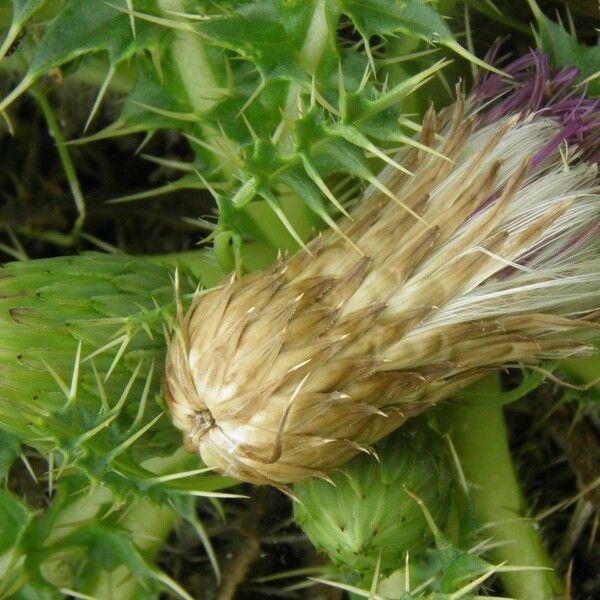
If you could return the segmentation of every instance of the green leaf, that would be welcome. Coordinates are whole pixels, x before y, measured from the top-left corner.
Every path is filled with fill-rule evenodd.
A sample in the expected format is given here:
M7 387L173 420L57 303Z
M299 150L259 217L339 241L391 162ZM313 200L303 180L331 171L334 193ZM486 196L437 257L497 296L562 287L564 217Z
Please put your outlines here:
M483 574L492 570L493 566L477 555L473 555L454 547L447 552L452 556L447 564L444 564L441 586L442 591L447 592L455 592L467 584Z
M12 0L13 8L13 15L11 27L16 27L20 29L27 20L48 1L46 0Z
M5 38L0 48L0 59L6 54L17 39L25 24L29 18L47 2L47 0L13 0L13 13L11 23Z
M595 96L600 94L600 45L590 46L579 44L575 38L560 24L553 21L544 15L534 0L528 0L538 25L538 38L540 49L547 53L552 64L557 67L570 67L575 66L581 71L581 79L595 77L589 84L588 93Z
M236 51L242 56L256 64L267 79L285 76L295 79L301 79L301 72L293 62L293 50L286 38L286 32L280 23L264 20L247 20L238 16L225 19L212 21L202 25L202 31L210 38Z
M152 131L164 127L175 128L190 127L190 122L169 117L169 113L191 114L191 105L184 86L181 80L177 66L174 62L170 53L165 52L161 57L162 79L158 74L151 60L146 56L139 56L136 61L136 83L125 101L123 111L115 125L125 128L130 128L134 127L141 131Z
M0 489L0 555L9 549L17 543L25 526L31 518L30 512L22 501L13 494L5 490Z
M260 85L260 92L255 100L248 103L252 89L246 94L241 93L246 89L238 89L238 94L232 95L219 102L202 117L204 122L208 123L216 130L223 129L228 138L243 148L252 142L252 133L249 129L247 123L251 123L253 131L261 140L268 140L281 121L281 110L285 102L288 86L285 82L273 80L262 85L257 82L257 86ZM247 120L245 122L242 113Z
M185 590L158 568L133 541L131 532L112 526L95 522L95 523L80 528L61 540L60 545L67 548L84 547L87 551L90 564L108 571L112 571L121 565L126 565L130 573L144 582L146 586L152 592L159 589L167 589L175 593L179 597L192 600ZM143 597L153 597L147 594Z
M303 49L315 11L314 2L286 2L282 0L263 0L242 5L239 9L201 23L197 27L200 32L216 44L231 49L257 66L264 79L284 78L306 83L310 82L308 73L310 58Z
M484 68L494 71L498 71L469 52L457 42L452 32L440 14L423 0L341 0L343 12L349 16L358 30L366 41L374 35L394 35L401 33L423 40L431 44L441 44L470 61Z
M0 105L0 111L4 110L13 100L24 92L44 74L50 70L85 54L106 51L111 65L114 66L129 58L137 51L157 43L164 32L162 28L143 22L136 26L136 37L132 32L129 15L116 7L127 8L126 0L115 0L114 7L102 0L90 3L89 0L70 0L47 28L43 36L37 45L26 75L15 89ZM149 0L143 0L138 9L142 10L151 8Z
M402 30L411 35L425 39L432 42L440 42L444 40L453 39L453 35L440 15L433 9L419 0L409 0L405 1L393 0L342 0L343 11L350 17L361 34L367 39L374 35L390 35Z
M116 64L130 56L148 41L148 34L157 28L140 23L137 27L136 38L133 37L129 16L115 7L127 8L125 0L116 0L113 6L103 1L91 3L87 0L71 0L47 29L37 48L30 66L29 74L38 74L84 54L103 50L107 51L112 64ZM143 6L138 6L139 10L150 9L149 2L145 1Z
M0 482L4 480L8 474L8 472L14 461L20 454L20 448L16 437L4 431L0 430Z

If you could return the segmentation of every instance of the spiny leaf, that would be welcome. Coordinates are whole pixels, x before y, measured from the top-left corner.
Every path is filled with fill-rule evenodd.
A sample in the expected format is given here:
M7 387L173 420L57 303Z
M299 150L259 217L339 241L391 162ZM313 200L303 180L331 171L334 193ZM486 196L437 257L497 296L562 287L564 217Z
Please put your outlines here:
M311 50L322 56L324 49L306 45L307 36L311 35L311 25L318 17L320 25L328 26L322 14L316 14L314 2L285 2L281 0L260 0L257 2L247 3L224 15L198 24L196 29L216 44L233 50L256 65L265 81L277 78L283 78L308 85L310 81L309 74L311 63L318 63L310 53ZM334 37L325 35L324 39L328 49L328 59L335 55L335 46L330 42Z
M85 54L106 51L112 66L125 60L142 48L147 48L158 42L161 29L154 26L138 25L136 39L132 35L129 16L103 1L90 3L86 0L70 0L45 31L43 36L36 48L27 72L25 76L11 94L0 103L0 111L4 110L14 99L24 92L45 73L74 59ZM126 8L126 0L116 0L116 5L120 3ZM150 0L144 0L140 3L150 8Z
M0 48L0 60L5 56L16 42L25 24L33 14L39 10L48 0L12 0L13 10L12 20L5 38Z
M486 69L501 73L497 69L481 60L460 45L456 40L452 32L440 14L422 0L342 0L343 11L351 18L359 32L367 42L373 35L394 35L400 32L425 41L432 44L441 44L470 61Z
M528 0L530 6L538 24L538 38L540 49L548 54L553 65L557 67L571 67L576 66L581 71L581 79L588 78L590 82L588 90L590 95L600 95L600 45L586 46L578 43L577 39L566 30L563 25L555 22L544 15L535 0Z

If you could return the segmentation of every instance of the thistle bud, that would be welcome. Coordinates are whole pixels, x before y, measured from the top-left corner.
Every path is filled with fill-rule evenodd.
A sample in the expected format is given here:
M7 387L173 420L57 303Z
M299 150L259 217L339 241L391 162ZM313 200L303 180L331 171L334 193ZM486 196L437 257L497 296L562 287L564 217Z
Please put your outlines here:
M371 577L379 561L381 571L386 574L398 568L408 553L412 558L431 546L433 535L421 509L409 492L421 498L439 527L444 525L449 510L450 470L445 443L425 424L418 419L390 435L376 445L378 459L361 454L330 474L334 484L316 479L300 482L294 486L294 493L299 501L294 504L296 519L317 549L326 554L339 568L358 572Z
M77 257L62 257L6 264L0 271L0 427L44 451L56 448L67 450L75 445L81 450L90 442L99 456L114 447L116 438L108 425L115 421L125 432L137 416L133 404L126 410L121 410L127 397L150 398L157 392L161 366L165 355L162 324L172 300L172 286L170 269L147 260L123 256L87 253ZM160 408L148 402L148 410L138 412L138 419L156 414ZM113 408L113 417L107 421L108 410Z
M185 445L218 471L245 481L281 485L311 477L321 477L422 412L494 369L584 354L591 349L584 341L600 320L600 202L597 164L600 135L598 103L575 95L569 88L578 75L574 69L550 70L546 56L534 52L506 68L512 80L488 75L466 101L460 95L453 108L437 116L430 110L422 126L421 142L433 151L420 148L401 157L403 164L387 167L336 231L331 230L312 241L305 250L241 281L234 278L220 288L197 296L170 344L166 368L166 394L175 424L184 432Z

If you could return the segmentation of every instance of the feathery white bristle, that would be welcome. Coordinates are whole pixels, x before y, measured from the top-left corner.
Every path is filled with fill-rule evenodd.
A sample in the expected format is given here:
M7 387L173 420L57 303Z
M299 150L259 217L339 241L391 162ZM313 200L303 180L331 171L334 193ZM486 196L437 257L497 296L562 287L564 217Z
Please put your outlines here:
M495 254L474 243L458 256L451 256L449 249L477 226L491 207L476 213L469 219L418 268L426 273L428 264L433 264L441 253L448 252L448 262L433 275L441 280L453 277L453 265L460 257L470 253L485 253L495 258L484 269L474 270L472 278L463 290L413 330L414 336L437 327L511 314L541 312L572 316L600 305L600 257L598 237L585 240L585 232L600 220L600 196L596 185L597 166L587 164L571 165L566 173L562 155L554 154L529 175L514 199L505 217L491 234L504 231L514 238L551 211L570 201L568 208L548 226L524 253L514 258ZM482 172L498 160L503 160L499 178L499 189L525 160L549 142L559 129L559 125L549 118L531 122L525 122L512 129L489 155L478 172ZM446 191L451 190L458 179L471 176L470 171L479 151L504 123L500 122L473 134L461 161L451 175L431 194L430 203L439 205L441 209L450 210L455 198L444 198ZM423 283L417 272L413 281L400 288L389 304L391 312L404 310L418 297Z

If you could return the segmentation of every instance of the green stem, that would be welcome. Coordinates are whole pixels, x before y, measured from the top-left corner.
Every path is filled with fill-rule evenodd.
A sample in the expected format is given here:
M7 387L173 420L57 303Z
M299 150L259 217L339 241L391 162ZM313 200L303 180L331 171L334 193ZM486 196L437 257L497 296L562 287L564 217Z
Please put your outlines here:
M330 34L328 16L331 21L341 12L336 3L321 0L317 0L312 18L300 54L300 60L305 70L311 75L315 75L327 46L327 39ZM283 117L278 129L277 139L282 140L283 145L289 144L289 140L282 134L293 121L298 117L298 99L302 91L302 86L296 82L292 82L289 86L283 110Z
M205 288L213 287L222 282L225 274L219 266L212 249L200 249L189 251L169 254L155 255L144 257L154 262L164 266L183 267L189 270Z
M189 100L194 110L200 112L204 112L210 109L219 98L223 96L223 91L218 88L217 81L200 36L189 32L178 31L176 37L172 42L170 46L171 55L178 69L183 84L186 89ZM185 6L183 0L159 0L157 4L166 17L173 18L172 12L185 13Z
M176 37L170 45L170 52L193 110L199 113L205 113L213 107L224 95L226 91L219 87L217 79L201 37L193 32L178 31ZM183 0L158 0L158 6L165 16L172 19L178 19L172 13L186 13L186 8ZM231 147L233 143L224 134L222 130L218 131L206 125L202 125L207 140L211 139L216 147ZM223 160L220 165L223 172L229 176L233 176L236 166L232 161Z
M467 480L471 486L470 493L479 518L486 524L485 532L493 537L493 542L499 545L490 554L493 561L511 566L541 569L501 573L500 577L510 597L522 600L550 600L563 592L563 585L553 569L551 560L542 542L540 533L534 520L526 518L527 510L510 452L502 405L466 405L449 407L448 414L451 425L451 435ZM501 394L499 374L495 374L474 385L472 389L488 395L492 393Z
M78 215L69 236L76 239L86 219L86 205L77 175L76 170L70 155L64 136L53 111L46 97L37 86L33 86L30 91L35 98L42 110L47 123L50 134L55 139L55 145L65 172Z
M120 526L130 532L135 545L149 561L153 561L156 555L163 546L168 536L180 518L174 508L166 504L157 504L139 497L119 521ZM60 540L72 533L82 522L96 520L106 511L106 507L117 501L108 487L93 487L90 492L80 497L61 511L53 525L53 529L45 544L60 544ZM102 571L93 590L85 590L94 598L117 598L121 600L128 600L141 597L145 590L137 577L133 577L126 565L120 565L111 574ZM169 457L150 459L141 465L157 475L187 470L190 465L190 455L182 450Z
M178 519L176 512L171 506L163 505L155 505L141 498L128 513L121 525L131 532L136 545L146 557L152 561L169 536ZM125 565L121 565L109 576L100 577L97 584L90 595L95 598L117 598L124 600L139 598L140 594L144 594L144 588L137 578L133 576Z
M205 288L213 287L223 282L224 276L234 268L233 262L228 269L223 269L219 264L212 249L204 249L170 254L148 256L144 257L153 262L163 265L172 265L174 268L178 266L187 268L195 275ZM269 243L256 241L244 243L242 254L243 263L246 270L250 272L270 266L277 259L277 248Z
M600 383L598 377L600 373L600 360L597 355L592 357L566 360L561 362L559 368L567 374L569 378L580 383L585 386L596 381L592 387L595 391L600 392Z
M329 34L329 24L327 20L326 10L327 8L325 0L317 0L314 13L301 52L301 57L304 68L312 75L315 74L325 51ZM335 8L335 14L339 14L339 9ZM331 11L333 7L329 7Z

